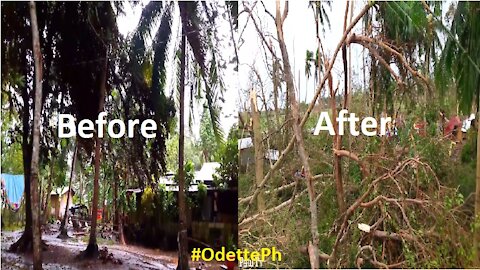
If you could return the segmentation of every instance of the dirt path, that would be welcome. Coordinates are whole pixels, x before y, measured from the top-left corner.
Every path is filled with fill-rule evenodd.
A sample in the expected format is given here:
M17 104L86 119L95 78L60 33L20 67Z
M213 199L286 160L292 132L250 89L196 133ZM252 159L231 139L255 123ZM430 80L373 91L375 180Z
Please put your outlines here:
M77 258L78 254L85 249L87 244L77 237L74 237L64 240L57 238L58 232L55 227L46 229L43 233L42 238L49 247L42 254L44 269L144 269L148 269L171 270L176 268L177 262L177 253L174 251L164 251L157 249L150 249L142 247L129 245L124 246L118 245L107 245L99 244L99 249L107 247L108 253L112 253L114 259L119 259L122 264L117 264L111 261L105 262L99 259L93 260L82 260ZM29 269L32 265L32 259L31 254L19 254L8 252L9 246L21 236L22 231L17 231L13 232L1 232L1 269ZM220 269L219 264L209 265L208 269ZM190 266L195 267L199 263L191 263Z

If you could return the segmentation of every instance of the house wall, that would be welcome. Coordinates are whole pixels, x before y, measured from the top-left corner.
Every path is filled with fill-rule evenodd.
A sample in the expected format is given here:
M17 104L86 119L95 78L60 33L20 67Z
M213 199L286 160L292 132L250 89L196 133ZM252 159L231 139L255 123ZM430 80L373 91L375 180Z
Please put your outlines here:
M240 150L240 158L239 156L240 162L240 166L241 170L246 170L246 168L247 166L252 164L255 162L254 149L252 148L246 148L248 149L244 149Z
M49 204L50 210L50 216L52 216L58 218L59 208L59 202L58 195L50 195L50 200Z
M70 196L68 207L69 209L72 205L72 193L70 192L63 194L59 199L59 195L51 195L50 198L50 205L51 209L50 214L53 216L58 219L62 219L64 215L66 206L67 206L67 194Z
M61 218L63 218L65 211L66 206L67 208L67 198L70 197L69 200L68 208L70 208L72 205L72 194L73 193L69 192L64 194L60 197L59 210L58 217Z

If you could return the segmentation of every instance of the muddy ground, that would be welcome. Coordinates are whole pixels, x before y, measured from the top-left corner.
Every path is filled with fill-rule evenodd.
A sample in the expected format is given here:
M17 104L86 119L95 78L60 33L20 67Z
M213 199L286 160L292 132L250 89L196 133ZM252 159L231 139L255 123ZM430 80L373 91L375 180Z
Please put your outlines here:
M58 225L51 225L43 229L42 238L48 246L48 250L44 251L42 255L44 269L151 269L168 270L175 269L177 264L177 252L173 251L164 251L157 249L152 249L131 245L99 244L99 250L106 247L113 256L113 260L106 260L97 259L91 260L79 259L78 256L81 251L85 250L87 243L83 241L81 236L73 236L72 232L68 232L71 238L65 240L57 238L58 234ZM7 232L1 231L1 269L30 269L32 265L32 254L18 254L9 252L8 249L21 235L22 231ZM218 263L207 264L205 269L221 269ZM197 262L189 262L193 270L201 264Z

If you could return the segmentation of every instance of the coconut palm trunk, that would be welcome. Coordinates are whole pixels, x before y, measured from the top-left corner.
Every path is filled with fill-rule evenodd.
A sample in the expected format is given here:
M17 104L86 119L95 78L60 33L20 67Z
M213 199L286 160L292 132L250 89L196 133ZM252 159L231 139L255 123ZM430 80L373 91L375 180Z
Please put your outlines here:
M39 174L40 126L40 122L42 107L42 65L40 43L36 11L36 6L34 2L30 0L30 11L32 31L33 50L35 69L35 90L34 103L33 134L30 187L31 196L32 216L33 242L33 270L42 269L41 245L40 215L38 182Z
M179 94L180 98L179 115L179 131L178 170L178 180L179 190L178 194L179 216L178 248L179 256L177 269L179 270L188 269L188 255L187 228L186 224L187 220L186 209L185 181L184 162L184 115L185 83L185 73L186 65L185 61L186 53L186 35L185 30L182 29L181 49L180 78Z
M99 183L100 171L101 149L101 140L97 132L95 135L95 150L94 171L95 169L94 177L93 196L92 200L91 225L89 240L88 245L83 256L93 258L98 256L98 247L96 239L97 219L97 215L99 195ZM105 57L104 64L101 75L100 80L101 85L100 90L99 113L103 111L106 88L107 73L108 63L107 54L105 50Z

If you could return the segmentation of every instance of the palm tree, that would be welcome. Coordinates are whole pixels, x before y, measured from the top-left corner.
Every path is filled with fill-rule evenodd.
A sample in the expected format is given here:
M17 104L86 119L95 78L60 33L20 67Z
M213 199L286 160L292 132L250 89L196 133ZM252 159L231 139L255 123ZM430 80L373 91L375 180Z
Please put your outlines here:
M198 87L204 87L206 101L215 135L218 140L222 137L219 122L218 110L215 104L217 96L216 89L222 90L222 83L219 77L218 61L219 56L215 45L213 26L215 22L216 5L203 2L189 2L179 1L178 6L181 20L181 39L180 44L172 44L178 53L180 59L178 88L179 92L179 127L180 131L179 138L179 159L178 176L179 190L178 198L179 210L179 260L178 269L188 269L187 229L186 218L184 161L184 135L185 80L187 68L186 61L187 54L191 51L199 72ZM131 58L135 59L133 73L140 77L141 67L148 59L148 54L145 44L145 40L148 36L155 21L161 21L153 40L152 50L153 56L151 90L152 100L158 103L166 99L164 92L166 75L165 64L167 57L168 42L172 33L171 27L174 11L174 2L151 2L143 9L140 21L132 40L133 45L130 52ZM207 63L207 51L211 59Z
M72 101L73 110L78 120L83 119L93 119L97 118L98 113L104 110L104 101L107 94L108 81L111 68L109 59L113 50L117 45L118 35L113 4L106 2L74 2L70 3L59 3L55 5L56 9L51 19L60 38L55 46L58 50L59 58L57 64L61 72L59 80L67 86L68 93ZM96 257L98 253L98 246L96 240L97 221L96 216L98 207L101 149L101 140L96 133L94 140L83 140L81 146L90 154L94 144L94 170L91 227L89 239L87 247L83 254L86 257ZM83 34L79 38L77 32L71 29L76 29ZM72 65L72 63L83 63L80 65Z
M450 29L443 29L448 36L445 46L439 61L435 67L435 77L437 86L440 90L444 90L446 85L453 83L456 87L457 91L457 98L462 112L466 113L470 113L472 108L476 106L477 114L477 144L476 185L474 230L474 251L476 255L475 266L480 266L480 230L478 224L480 224L480 126L478 123L480 108L480 52L478 48L480 45L480 3L476 2L464 2L460 1L457 5Z
M311 75L312 62L315 67L317 63L313 57L313 52L309 50L306 51L305 66L305 71L304 71L306 78L306 91L307 91L308 81L312 74ZM314 85L316 85L316 77L315 75L314 81ZM307 97L307 93L305 95L305 102L306 104ZM315 69L315 74L317 71L317 69Z
M429 23L427 16L427 11L421 2L403 2L400 1L396 2L384 2L378 3L378 14L376 18L381 25L379 37L392 45L402 51L406 59L412 59L416 53L424 57L423 73L428 77L430 74L429 70L430 63L436 61L436 56L435 52L440 42L434 24ZM418 104L419 99L423 101L424 108L427 108L428 97L432 98L435 94L430 86L422 87L415 87L411 84L412 80L409 80L407 75L409 71L399 59L389 52L374 46L368 48L372 57L372 72L374 103L379 104L379 108L372 108L376 111L384 111L391 115L395 113L394 102L396 93L411 91L407 97L410 97L411 104ZM379 64L384 61L388 63L392 62L398 67L398 77L394 77L383 64ZM440 7L438 2L429 4L438 11ZM372 28L372 19L366 21L367 23L366 28ZM399 78L409 86L407 87L400 83ZM395 88L402 88L402 91L394 91ZM378 53L378 58L373 55ZM369 16L375 16L370 13ZM375 53L371 52L375 49ZM414 89L418 91L409 90Z

